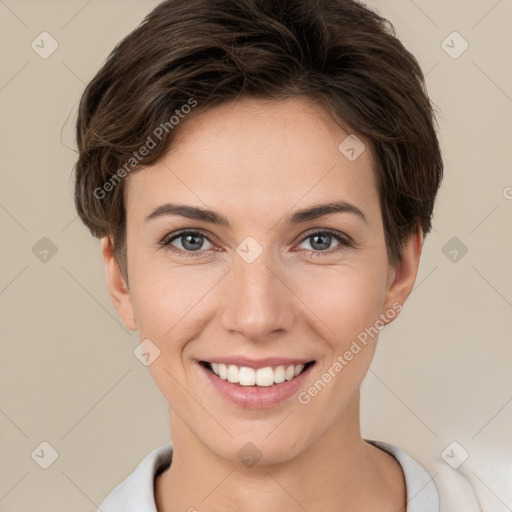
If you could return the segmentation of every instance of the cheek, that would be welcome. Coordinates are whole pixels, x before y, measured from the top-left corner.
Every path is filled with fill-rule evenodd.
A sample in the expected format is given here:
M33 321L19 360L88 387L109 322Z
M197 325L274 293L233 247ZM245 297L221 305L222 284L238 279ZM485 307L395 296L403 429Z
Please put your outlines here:
M183 343L197 334L206 320L204 312L206 303L214 294L215 284L223 274L217 270L205 267L201 269L198 265L181 266L173 265L165 261L161 262L153 260L138 261L133 258L134 280L131 288L132 300L140 337L151 339L165 351L181 349L175 342ZM141 264L137 268L136 263Z
M230 266L196 262L191 257L189 262L180 263L165 257L161 250L153 253L141 250L135 245L131 248L128 240L130 287L135 315L141 339L150 338L167 350L180 347L166 346L171 339L183 343L199 334L204 327L222 304L225 285L223 278ZM386 271L382 262L385 258L385 249L378 244L372 243L363 250L349 252L340 259L329 259L316 263L292 262L276 270L283 280L291 285L287 301L301 319L296 319L298 325L307 318L316 324L326 339L349 340L377 320L384 299Z
M183 393L183 383L187 382L188 377L184 356L190 341L199 338L206 325L211 319L205 312L208 292L218 280L204 272L202 274L191 266L180 268L157 264L153 261L140 268L148 268L148 271L137 272L137 277L134 281L132 292L135 313L140 339L150 339L158 348L160 352L158 357L148 368L156 384L169 404L178 410L185 410L188 403L187 395Z
M302 274L296 281L295 289L308 308L311 313L310 318L317 318L316 322L324 325L325 338L331 340L332 349L341 349L368 327L375 324L379 316L385 293L385 276L378 266L347 265L330 268L325 267L314 269Z
M306 416L312 430L318 430L315 418L322 417L325 425L332 425L341 415L348 402L357 390L365 376L374 356L379 331L375 326L379 316L385 289L385 278L377 265L372 267L353 265L329 271L325 268L308 275L301 280L300 296L308 298L306 302L310 309L309 323L315 322L318 331L322 333L324 343L324 353L317 374L317 380L310 383L310 387L302 389L297 398L299 403L305 406Z

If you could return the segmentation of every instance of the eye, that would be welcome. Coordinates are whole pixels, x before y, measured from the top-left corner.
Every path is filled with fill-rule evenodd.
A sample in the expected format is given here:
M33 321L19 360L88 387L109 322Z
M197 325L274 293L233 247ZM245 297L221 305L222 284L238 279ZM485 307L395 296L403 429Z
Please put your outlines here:
M309 241L312 250L307 250L307 252L317 255L326 254L330 254L336 251L345 249L347 247L351 247L352 245L350 241L340 233L329 230L324 230L322 231L317 231L309 234L301 241L301 245L305 242ZM334 248L330 247L334 239L337 243Z
M213 247L213 245L206 235L198 231L184 231L172 235L163 240L161 245L172 251L189 256L201 256L206 249ZM204 247L205 240L211 247ZM176 241L177 245L173 245Z
M215 247L207 235L197 230L185 230L168 236L159 244L174 253L188 257L199 257L204 256L207 250ZM302 239L301 245L308 241L313 249L305 251L315 256L325 255L354 246L350 238L336 231L328 230L323 230L311 233ZM337 244L331 247L334 240ZM210 245L205 246L205 242Z

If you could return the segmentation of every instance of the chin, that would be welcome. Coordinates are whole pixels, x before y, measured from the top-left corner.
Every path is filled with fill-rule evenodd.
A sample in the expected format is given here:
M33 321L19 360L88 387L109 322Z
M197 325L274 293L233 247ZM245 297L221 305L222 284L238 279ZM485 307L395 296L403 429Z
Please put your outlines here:
M292 460L303 452L307 447L303 433L297 432L297 434L284 431L280 435L276 432L269 435L266 429L263 433L261 430L253 435L249 432L245 432L244 435L236 436L227 443L205 443L214 454L232 463L250 468L256 465L261 466L281 464Z

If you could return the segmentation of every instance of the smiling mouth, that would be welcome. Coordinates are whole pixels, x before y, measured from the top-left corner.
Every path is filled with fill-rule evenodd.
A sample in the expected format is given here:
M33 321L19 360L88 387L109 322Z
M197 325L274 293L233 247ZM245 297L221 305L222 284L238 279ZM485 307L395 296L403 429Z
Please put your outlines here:
M315 364L315 361L311 361L305 364L295 365L287 365L269 366L257 369L230 364L214 363L206 361L200 361L200 364L221 379L242 386L268 387L277 384L292 380L311 366Z

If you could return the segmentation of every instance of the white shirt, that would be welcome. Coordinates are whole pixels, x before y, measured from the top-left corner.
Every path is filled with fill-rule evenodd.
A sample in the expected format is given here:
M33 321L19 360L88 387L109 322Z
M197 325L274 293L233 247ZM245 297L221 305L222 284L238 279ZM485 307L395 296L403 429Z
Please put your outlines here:
M481 512L477 499L467 481L458 475L453 475L440 485L436 485L434 478L439 475L441 471L437 471L433 477L417 462L402 449L394 445L379 441L365 440L391 454L401 465L405 478L407 497L407 512ZM172 444L168 443L152 451L140 462L136 469L105 498L98 508L98 512L158 512L155 505L154 484L156 476L169 467L172 459Z

